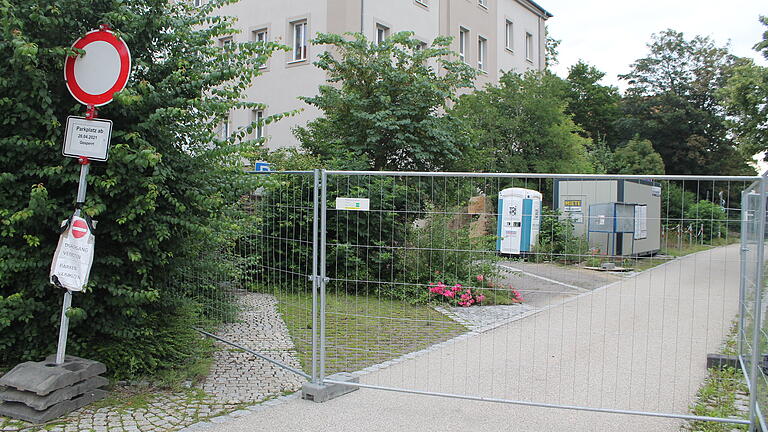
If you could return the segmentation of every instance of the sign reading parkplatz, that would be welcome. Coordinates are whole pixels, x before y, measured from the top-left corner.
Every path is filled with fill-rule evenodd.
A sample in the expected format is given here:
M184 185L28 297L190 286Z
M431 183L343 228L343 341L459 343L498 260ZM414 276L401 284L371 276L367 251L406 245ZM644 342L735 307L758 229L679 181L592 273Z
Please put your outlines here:
M112 120L94 119L88 119L80 117L70 116L67 119L64 144L62 152L64 156L76 158L85 157L92 160L101 161L106 161L108 158L109 147L111 136L112 124Z

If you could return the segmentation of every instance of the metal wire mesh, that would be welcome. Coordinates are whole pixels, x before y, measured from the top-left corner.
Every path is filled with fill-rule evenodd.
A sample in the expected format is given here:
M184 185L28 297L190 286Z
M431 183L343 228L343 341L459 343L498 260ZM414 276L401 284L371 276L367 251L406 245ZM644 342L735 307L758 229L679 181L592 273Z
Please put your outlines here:
M323 364L327 373L362 370L364 385L560 405L686 414L706 376L707 353L735 352L739 312L741 193L754 178L655 177L652 181L630 176L590 176L328 172L325 184L326 315ZM506 235L499 221L506 209L498 203L499 192L509 188L524 188L542 193L540 231L527 252L500 254L498 240ZM613 214L611 233L589 229L598 219L591 204L630 203L629 213ZM350 200L367 200L364 212L343 207ZM633 228L617 234L622 225Z
M217 342L210 374L202 386L203 390L231 403L254 402L289 391L295 391L313 372L313 342L315 314L313 292L316 270L317 206L318 178L313 172L254 174L259 176L258 187L245 191L215 235L223 237L219 247L214 249L201 249L179 274L170 278L182 296L193 301L200 309L198 328Z
M750 382L755 406L765 408L768 380L763 369L765 336L762 311L765 222L765 180L753 177L611 176L415 173L316 171L263 174L260 188L244 193L229 239L219 250L199 250L199 257L179 279L179 289L203 308L201 325L217 338L250 350L261 362L319 382L336 372L359 372L363 386L566 407L686 415L706 378L733 389L745 387L738 375L709 375L706 366L708 353L737 354ZM243 378L254 370L229 349L217 352L219 364L236 364L245 387L257 385Z

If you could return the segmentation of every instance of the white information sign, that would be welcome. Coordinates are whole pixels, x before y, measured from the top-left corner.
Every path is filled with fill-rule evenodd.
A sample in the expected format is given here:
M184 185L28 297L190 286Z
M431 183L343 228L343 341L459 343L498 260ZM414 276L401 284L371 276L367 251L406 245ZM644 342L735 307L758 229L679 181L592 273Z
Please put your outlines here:
M584 222L583 217L583 212L571 212L567 213L568 218L570 218L573 223L577 223L580 224Z
M90 120L82 117L68 116L65 134L64 146L62 152L63 156L73 157L77 158L83 156L96 161L106 161L108 158L109 146L111 138L112 120L94 119Z
M635 240L647 238L647 205L636 205L634 208L634 217L635 221L634 232L634 238Z
M70 224L61 235L55 252L50 272L50 281L55 285L73 291L82 291L88 280L93 258L95 238L86 220L80 217L73 216ZM66 226L67 221L62 221L62 227Z
M368 211L369 211L370 207L370 199L364 198L343 198L339 197L341 198L336 198L336 204L335 208L338 210Z

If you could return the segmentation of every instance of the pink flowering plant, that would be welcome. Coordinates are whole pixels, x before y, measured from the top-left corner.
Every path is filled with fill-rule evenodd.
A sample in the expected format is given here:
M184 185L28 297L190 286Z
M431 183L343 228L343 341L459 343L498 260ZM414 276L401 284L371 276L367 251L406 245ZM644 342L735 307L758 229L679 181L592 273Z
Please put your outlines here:
M459 283L452 286L447 285L442 282L432 283L429 284L429 290L432 298L438 300L449 303L454 306L467 307L480 304L487 298L477 290L474 291L470 288L466 288Z

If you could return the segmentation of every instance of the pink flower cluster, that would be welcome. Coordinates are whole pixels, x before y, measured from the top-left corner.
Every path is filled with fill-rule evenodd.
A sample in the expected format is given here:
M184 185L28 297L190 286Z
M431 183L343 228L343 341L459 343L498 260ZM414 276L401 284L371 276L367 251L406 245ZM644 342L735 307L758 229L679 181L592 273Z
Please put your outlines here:
M436 283L430 283L429 291L439 298L441 297L451 302L463 307L467 307L474 304L478 304L485 300L485 295L473 293L470 288L465 288L460 284L458 283L451 287L441 282Z
M517 303L522 303L524 300L522 296L519 291L511 287L510 288L511 292L512 300Z

